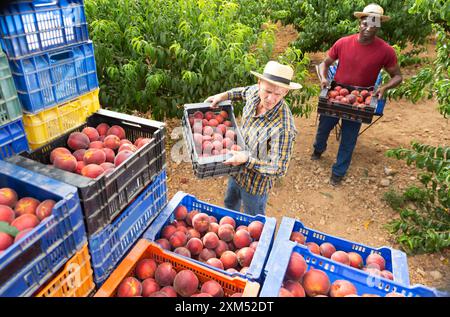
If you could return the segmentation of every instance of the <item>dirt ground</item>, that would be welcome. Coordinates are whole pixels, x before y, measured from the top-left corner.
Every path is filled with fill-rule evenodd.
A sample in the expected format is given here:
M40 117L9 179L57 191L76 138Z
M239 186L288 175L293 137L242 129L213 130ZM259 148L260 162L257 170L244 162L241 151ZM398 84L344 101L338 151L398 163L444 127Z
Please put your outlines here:
M283 216L296 218L303 222L305 226L337 236L374 247L388 246L399 249L393 237L383 226L398 215L382 200L383 194L391 188L399 190L418 182L416 178L417 172L414 167L408 167L403 161L387 158L384 153L387 149L399 147L409 147L412 140L432 145L450 145L450 123L442 117L437 110L437 102L432 100L414 104L404 101L388 101L382 118L359 137L350 168L342 185L335 188L329 184L331 166L334 162L339 144L333 132L330 136L327 150L320 161L311 161L310 157L316 129L316 112L309 118L296 118L295 123L299 132L287 176L277 182L269 197L267 211L267 216L276 217L278 225ZM168 128L167 162L169 199L178 191L183 191L196 196L198 199L222 206L227 182L227 177L199 179L193 175L191 163L187 162L176 163L171 156L172 147L176 152L182 141L182 135L176 133L181 125L179 120L166 121ZM450 289L450 249L440 253L408 256L408 262L411 284L418 283L441 289ZM280 54L297 35L292 26L278 30L275 54ZM310 55L314 63L318 63L323 59L324 53ZM385 175L385 168L394 169L394 175ZM404 73L412 73L410 69Z

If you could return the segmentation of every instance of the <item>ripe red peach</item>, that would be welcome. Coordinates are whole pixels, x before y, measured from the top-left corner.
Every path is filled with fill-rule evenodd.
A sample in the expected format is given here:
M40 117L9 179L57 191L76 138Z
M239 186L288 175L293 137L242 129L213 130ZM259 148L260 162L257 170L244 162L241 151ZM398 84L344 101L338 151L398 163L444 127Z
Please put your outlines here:
M186 207L182 205L180 205L175 209L174 213L175 219L180 220L184 220L186 217L188 213L188 211Z
M293 280L296 281L300 280L305 273L307 268L306 262L301 254L297 253L298 252L293 252L291 255L287 269L285 274L287 279Z
M316 254L320 255L320 249L319 245L313 242L307 242L306 245L310 251L314 254Z
M143 297L147 297L154 293L159 291L160 290L160 286L157 283L153 278L146 278L148 279L144 279L142 283L142 295Z
M236 254L238 261L241 267L249 267L253 258L255 252L252 248L248 247L243 247L245 248L240 249Z
M72 132L69 136L67 143L68 147L74 151L80 149L86 149L89 147L90 141L88 137L88 136L81 132Z
M104 147L104 145L102 141L94 141L90 143L89 148L90 149L103 149Z
M201 233L206 232L209 228L210 220L209 222L209 217L207 214L203 213L198 213L200 214L195 215L192 220L192 224L194 228L195 229L199 232Z
M234 268L237 266L238 262L237 255L232 251L227 251L223 252L220 258L220 260L223 264L224 269L228 270L226 269Z
M214 250L218 258L220 258L223 253L228 250L229 250L228 245L225 241L219 240L218 243L217 247Z
M176 231L170 236L169 241L173 249L180 247L185 246L187 242L187 239L186 234L180 231Z
M115 135L110 135L106 136L103 142L104 147L107 148L114 150L118 149L120 146L120 138Z
M248 230L252 239L255 240L259 240L263 230L264 224L260 221L252 221L248 226Z
M241 248L248 247L252 241L251 237L248 231L244 230L241 229L234 234L233 238L233 242L236 248L241 249Z
M224 296L224 292L222 287L218 282L213 280L209 280L202 284L201 291L202 293L206 293L211 295L214 297L222 297Z
M185 247L177 247L173 252L180 255L184 256L188 258L191 258L191 254L189 250Z
M56 156L63 154L68 154L70 155L71 153L67 148L63 147L58 147L54 149L53 149L50 154L50 162L53 163Z
M385 259L380 255L376 253L372 253L374 254L370 254L366 259L366 266L370 266L368 265L371 264L377 265L379 270L382 271L385 269Z
M147 258L145 259L139 260L135 268L135 275L141 280L143 280L154 277L157 266L157 264L154 259Z
M348 255L350 262L350 266L354 267L355 268L361 269L363 266L363 258L358 253L354 252L349 252Z
M186 247L189 251L190 251L191 255L199 255L203 249L203 242L198 238L192 238L187 242Z
M82 133L86 134L88 137L90 141L90 142L97 141L99 137L99 133L98 132L95 128L91 127L85 127L82 131Z
M92 164L96 164L99 165L105 162L106 160L106 156L105 152L100 149L93 148L89 148L91 149L86 150L84 156L83 155L83 160L86 165Z
M88 164L81 170L81 174L86 177L92 178L94 179L98 177L104 173L104 169L99 165L93 164Z
M15 219L11 224L11 226L15 227L20 231L22 231L29 228L33 228L39 225L40 221L39 220L35 214L23 214Z
M8 234L3 232L0 232L0 251L3 251L9 248L14 242L14 238Z
M305 291L303 287L298 281L288 280L284 282L284 288L288 290L294 297L305 297Z
M15 209L16 216L20 216L26 214L36 214L36 210L39 205L41 202L38 200L34 198L30 197L24 197L17 201L14 211Z
M350 282L346 280L336 280L331 284L330 291L330 296L333 297L343 297L347 295L351 295L351 294L355 295L357 294L357 290L355 286Z
M131 152L133 151L125 150L121 150L123 151L119 152L115 158L114 163L116 167L120 165L135 153Z
M14 221L15 217L15 213L13 209L10 207L6 205L0 205L0 222L6 222L9 224L10 224Z
M175 277L177 273L176 272L173 268L171 263L169 262L164 262L160 264L159 264L156 270L155 271L155 279L160 286L168 286L172 285Z
M204 248L200 253L198 257L200 261L205 262L209 259L211 258L215 258L216 256L215 251L210 249Z
M224 269L223 264L218 258L210 258L205 262L208 264L214 267L218 268L222 270Z
M328 242L325 242L320 245L320 254L325 257L330 258L335 251L336 253L336 249L333 244L332 244Z
M322 271L317 269L312 268L304 274L303 279L303 286L307 295L313 297L319 295L327 295L330 289L330 281L326 273Z
M3 205L10 206L8 207L14 208L18 200L18 196L16 192L13 189L6 187L0 189L0 204Z
M171 248L170 243L167 239L161 238L162 239L158 239L154 242L157 244L163 249L165 250L169 250L170 252Z
M96 129L98 132L100 136L105 136L110 127L107 123L100 123L96 128Z
M114 163L115 158L115 154L113 150L109 148L103 148L102 150L105 154L105 161L110 163Z
M73 155L69 154L61 154L54 157L53 166L66 171L73 172L76 170L77 165L77 161Z
M73 155L77 161L83 161L83 158L86 151L86 149L81 149L74 151Z
M333 253L331 257L331 260L342 263L346 265L350 265L350 259L347 253L343 251L337 251Z
M186 223L190 226L192 226L192 220L195 215L201 212L197 211L199 210L191 210L193 211L189 212L186 218Z
M220 239L226 242L234 241L233 240L235 232L233 226L230 224L226 223L221 225L220 225L218 229L218 235Z
M119 285L117 291L117 297L129 297L140 296L142 292L142 286L140 282L136 278L132 277L126 277Z
M52 210L54 206L56 203L54 200L48 199L40 203L36 209L36 214L39 220L41 221L46 218L50 216L52 214Z
M121 140L126 138L126 134L124 129L120 126L116 125L112 125L110 129L109 128L106 134L107 136L111 135L115 135Z

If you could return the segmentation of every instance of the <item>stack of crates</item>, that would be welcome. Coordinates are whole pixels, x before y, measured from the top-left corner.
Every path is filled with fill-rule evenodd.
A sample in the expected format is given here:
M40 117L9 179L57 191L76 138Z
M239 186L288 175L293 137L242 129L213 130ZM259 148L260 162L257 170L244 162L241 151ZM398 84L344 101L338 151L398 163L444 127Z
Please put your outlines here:
M41 0L13 1L0 12L0 31L2 47L7 56L23 112L23 123L30 149L37 149L71 129L85 122L87 117L100 108L98 96L98 84L93 45L89 39L83 0L61 0L57 1Z

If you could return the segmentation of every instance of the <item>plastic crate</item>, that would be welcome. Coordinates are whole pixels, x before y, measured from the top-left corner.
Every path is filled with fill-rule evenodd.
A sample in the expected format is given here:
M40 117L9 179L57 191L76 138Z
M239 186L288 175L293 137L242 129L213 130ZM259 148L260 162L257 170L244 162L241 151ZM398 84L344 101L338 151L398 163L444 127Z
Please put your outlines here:
M39 292L34 295L36 297L86 297L96 288L93 279L93 272L91 266L89 252L87 243L76 253L55 275Z
M17 93L11 73L6 55L0 50L0 125L3 125L18 118L22 117L22 111L20 103L18 98Z
M77 187L80 200L85 219L88 237L98 232L111 222L152 180L163 169L165 162L165 127L164 123L141 118L102 109L87 118L87 122L77 128L66 133L42 147L30 153L24 153L6 159L10 162ZM52 166L48 166L50 153L54 148L66 146L68 137L72 131L80 131L87 126L95 127L101 123L107 123L111 125L121 125L125 130L127 139L133 141L139 137L153 138L153 141L142 147L112 172L106 175L101 175L95 179L88 178L80 175L62 170Z
M128 250L132 247L161 211L167 203L167 194L166 173L164 169L155 179L121 214L112 224L108 225L102 230L88 239L90 253L92 257L92 261L94 273L94 281L98 287L106 280Z
M277 297L279 293L291 255L295 252L303 256L307 265L307 271L312 268L324 271L328 276L332 284L335 280L344 279L352 283L356 287L358 295L366 294L375 294L383 297L391 292L396 292L402 294L407 297L431 297L444 296L445 294L435 289L429 288L422 285L406 286L378 276L371 275L363 271L357 270L352 270L347 266L316 255L310 252L305 246L299 245L291 241L280 241L280 244L274 244L273 252L269 255L271 259L265 269L266 278L260 293L260 297Z
M149 258L154 259L158 264L169 261L177 272L188 269L194 272L197 276L201 285L208 280L214 280L222 286L226 297L238 292L243 293L242 297L256 297L259 291L260 285L259 283L246 280L239 277L230 277L212 270L208 268L201 266L173 253L165 251L155 244L142 238L138 242L97 292L93 297L114 297L121 282L125 278L133 275L135 267L139 260Z
M0 127L0 160L3 160L9 157L29 150L29 147L26 136L22 120L22 118L8 123Z
M405 252L388 247L373 248L369 246L344 239L306 227L298 220L288 217L283 217L280 224L279 229L275 238L275 244L279 243L282 241L290 241L290 235L294 232L301 232L305 237L307 242L312 242L316 243L320 246L323 242L328 242L334 245L336 249L346 252L356 252L365 260L369 255L374 253L379 254L386 260L385 269L391 271L394 277L394 281L401 284L410 285L407 258ZM361 271L357 269L349 266L348 268L352 270ZM321 256L317 256L320 258L325 258ZM334 263L331 259L327 259ZM267 265L272 265L271 263Z
M0 12L1 40L2 46L10 59L16 59L28 55L38 53L65 46L87 41L89 38L88 31L84 9L83 0L61 0L57 1L49 0L17 0L13 1Z
M53 199L56 203L52 211L52 215L45 219L24 237L11 246L0 255L0 296L10 297L23 296L30 296L41 286L72 256L87 242L86 235L79 199L76 188L14 165L0 161L0 187L8 187L14 189L20 197L30 196L40 200Z
M232 157L232 155L230 154L217 155L208 157L199 157L199 154L195 148L194 143L192 130L189 121L189 116L197 111L205 112L210 111L217 113L223 110L228 113L229 119L232 123L237 136L237 144L243 149L245 149L245 143L237 124L234 114L233 107L229 101L218 104L218 109L213 109L210 107L211 103L206 103L186 104L184 107L184 116L182 122L184 139L188 149L192 163L195 176L199 178L213 177L225 175L234 175L240 172L243 166L232 166L223 164L224 161Z
M64 104L48 109L42 111L36 114L23 114L23 121L29 145L32 150L36 149L48 143L53 139L70 130L86 122L87 117L100 109L99 97L98 96L99 91L97 88L96 90Z
M24 112L35 113L71 100L89 92L99 87L97 77L93 46L91 40L88 43L79 45L62 48L58 50L10 61L10 66L14 79L20 101Z
M247 225L253 221L258 220L265 224L250 266L245 275L241 273L230 273L197 260L189 258L190 261L217 271L230 277L237 276L254 281L261 282L263 278L263 269L269 255L273 242L276 225L276 218L260 215L252 216L214 205L198 200L195 196L179 191L174 196L158 217L154 221L143 237L151 241L155 241L160 238L160 234L163 227L175 220L174 211L180 204L186 207L189 212L195 209L203 213L216 217L218 221L225 216L230 216L236 221L236 227L243 225Z

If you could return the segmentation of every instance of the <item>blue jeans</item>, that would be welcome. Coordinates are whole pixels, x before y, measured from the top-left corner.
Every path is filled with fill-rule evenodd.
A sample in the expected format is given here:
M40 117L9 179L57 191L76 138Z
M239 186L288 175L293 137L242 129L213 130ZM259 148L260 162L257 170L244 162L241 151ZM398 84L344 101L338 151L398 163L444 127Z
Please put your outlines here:
M228 184L227 191L225 196L224 203L226 208L240 212L241 207L241 203L243 203L244 213L251 215L256 215L258 214L265 215L266 206L268 194L262 195L253 195L247 192L247 191L237 184L234 178L230 176L228 179Z
M357 140L361 126L361 123L348 120L342 120L342 133L336 161L332 167L332 173L337 176L345 176L351 162L352 156ZM336 125L340 119L328 116L321 115L319 119L319 124L314 145L313 145L316 152L322 153L326 150L328 137L331 131Z

